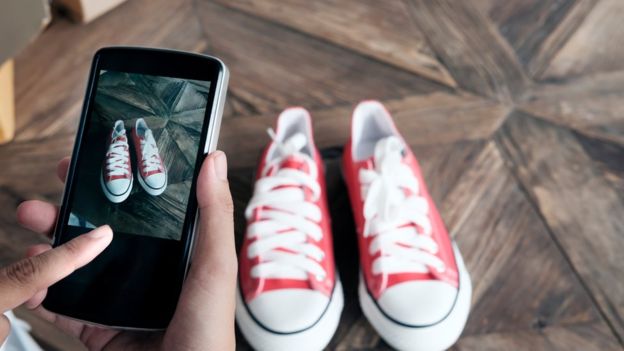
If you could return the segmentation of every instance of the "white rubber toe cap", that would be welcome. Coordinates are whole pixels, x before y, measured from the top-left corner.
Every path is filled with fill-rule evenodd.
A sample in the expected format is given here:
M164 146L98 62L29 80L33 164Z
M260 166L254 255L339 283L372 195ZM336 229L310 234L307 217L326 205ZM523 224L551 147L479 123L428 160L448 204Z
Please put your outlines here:
M108 182L106 182L106 187L109 192L113 195L118 196L120 196L128 192L131 185L131 181L128 179L115 179Z
M455 302L458 290L447 283L436 281L413 281L395 285L387 289L382 295L378 301L379 307L390 317L396 321L411 326L424 326L434 324L444 319L451 310Z
M265 292L253 299L248 305L250 311L254 318L266 328L274 332L285 333L297 332L312 326L320 319L328 305L329 301L329 297L317 291L302 289L283 289Z
M159 189L163 187L166 183L166 175L163 173L157 173L149 176L144 179L146 184L150 187L155 189Z

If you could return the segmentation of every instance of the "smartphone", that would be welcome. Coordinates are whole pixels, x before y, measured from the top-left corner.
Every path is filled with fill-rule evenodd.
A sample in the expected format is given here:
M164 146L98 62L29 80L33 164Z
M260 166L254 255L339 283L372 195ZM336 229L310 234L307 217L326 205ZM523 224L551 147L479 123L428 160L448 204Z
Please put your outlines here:
M101 225L109 224L114 232L113 241L95 260L49 288L43 306L51 312L96 325L118 328L148 330L165 329L174 312L190 261L197 221L196 180L204 157L216 148L228 82L228 69L219 59L204 55L161 49L125 47L102 48L95 54L90 72L83 108L53 240L53 246L58 246Z

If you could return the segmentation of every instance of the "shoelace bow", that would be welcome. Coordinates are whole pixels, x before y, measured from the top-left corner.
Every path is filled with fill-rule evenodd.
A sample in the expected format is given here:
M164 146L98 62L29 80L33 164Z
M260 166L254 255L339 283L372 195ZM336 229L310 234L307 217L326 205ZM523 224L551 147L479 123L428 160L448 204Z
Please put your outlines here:
M370 255L381 254L372 263L373 274L385 274L415 272L426 273L433 269L441 272L445 270L444 262L436 256L438 246L431 236L432 227L428 215L428 201L419 195L419 184L411 169L403 161L403 143L398 137L389 137L378 142L375 148L374 161L375 169L361 169L358 177L362 185L362 195L364 199L364 214L365 220L364 237L374 237L370 244L369 251Z
M141 139L141 144L142 156L143 160L142 165L144 171L147 172L159 170L161 169L161 162L156 144L151 131L147 130L145 134L145 137Z
M310 243L309 239L316 241L321 240L323 236L322 230L318 223L322 216L320 208L314 203L306 200L306 190L310 192L314 201L320 197L320 187L316 180L318 170L313 160L299 151L308 143L306 137L299 133L282 142L277 141L273 129L267 130L276 145L279 156L268 164L263 173L272 167L279 166L285 159L294 156L306 163L311 174L292 168L281 168L274 173L261 178L256 182L253 196L244 214L249 221L254 215L256 209L261 209L260 217L248 226L247 239L256 239L248 246L248 258L253 259L258 257L262 260L251 268L251 276L257 278L284 278L300 280L307 280L310 274L320 281L325 278L326 272L320 263L324 258L325 254L316 244Z
M129 174L130 171L128 163L129 157L127 140L125 136L125 129L123 132L119 133L113 138L108 150L106 161L106 167L107 175L112 176L121 176Z

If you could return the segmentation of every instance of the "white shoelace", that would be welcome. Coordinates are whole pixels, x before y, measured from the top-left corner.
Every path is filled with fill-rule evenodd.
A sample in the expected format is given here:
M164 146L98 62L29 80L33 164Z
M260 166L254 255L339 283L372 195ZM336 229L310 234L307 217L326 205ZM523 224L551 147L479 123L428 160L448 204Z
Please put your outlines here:
M439 272L445 271L444 262L436 256L438 246L431 236L432 227L428 215L428 201L419 195L419 182L410 168L402 162L403 154L403 143L399 138L392 136L378 142L375 148L374 160L375 170L361 169L358 177L362 185L362 195L364 199L365 237L374 237L369 246L369 254L382 253L372 263L373 274L413 273L428 273L431 267Z
M246 219L251 219L256 209L262 208L260 218L247 227L247 239L257 239L248 246L248 259L260 257L262 261L251 268L251 276L255 278L281 278L301 280L307 280L310 273L318 280L323 280L327 274L320 263L324 258L324 252L316 245L307 240L320 241L324 235L318 223L321 219L321 210L315 203L306 201L305 197L306 189L311 192L314 200L320 197L320 187L316 180L318 170L313 160L308 156L300 151L307 143L306 137L299 133L282 142L276 141L274 131L269 128L269 134L273 139L279 155L266 166L263 173L272 167L279 166L287 158L295 156L307 164L311 174L291 168L278 169L275 173L261 178L256 182L253 196L245 211Z
M144 172L148 172L153 171L160 169L161 164L156 143L151 130L147 130L145 133L145 137L141 140L141 144L142 154L143 160L142 165Z
M125 135L125 130L120 133L118 132L113 138L113 142L110 144L106 160L106 167L107 175L112 176L122 176L130 173L130 169L128 165L129 156L128 149L128 144L126 139L121 139L120 137Z

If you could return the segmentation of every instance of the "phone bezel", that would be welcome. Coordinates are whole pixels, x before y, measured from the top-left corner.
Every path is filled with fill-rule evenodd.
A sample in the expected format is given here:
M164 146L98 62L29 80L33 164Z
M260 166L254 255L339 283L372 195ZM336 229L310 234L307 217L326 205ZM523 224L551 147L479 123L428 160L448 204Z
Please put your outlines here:
M92 62L82 112L68 172L62 201L53 237L53 245L57 246L66 241L63 234L67 231L71 204L76 185L75 178L84 133L88 129L89 117L92 113L100 70L105 70L173 77L178 78L211 81L209 93L191 187L191 194L195 193L197 177L203 160L208 153L216 149L229 75L226 66L218 59L210 56L171 50L139 47L108 47L97 50ZM197 197L190 195L180 241L171 240L172 249L180 253L179 265L176 269L175 285L179 291L188 269L194 242L194 234L197 224ZM67 311L55 309L55 302L48 297L44 302L44 307L63 315L93 324L119 328L151 330L164 328L167 324L143 326L121 321L113 323L92 318L84 319L77 310ZM115 235L135 235L137 234L120 232Z

